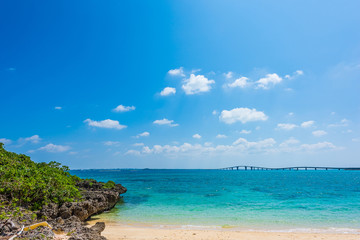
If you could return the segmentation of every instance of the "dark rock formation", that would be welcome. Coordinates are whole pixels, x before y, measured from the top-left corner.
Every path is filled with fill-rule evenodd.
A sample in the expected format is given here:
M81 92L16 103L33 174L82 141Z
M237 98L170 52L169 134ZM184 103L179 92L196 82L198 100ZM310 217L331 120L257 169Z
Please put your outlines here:
M77 187L81 190L82 196L82 200L77 202L69 202L65 203L60 206L54 203L51 203L43 207L41 211L37 212L38 219L31 221L29 216L25 215L26 222L24 219L21 223L26 225L45 220L52 226L55 232L62 232L70 236L69 240L105 240L105 237L101 236L101 232L105 229L105 223L99 222L90 228L86 227L84 221L93 215L101 213L114 207L116 203L120 200L120 194L126 193L126 188L119 184L114 184L110 186L104 183L98 182L94 180L82 180L77 183ZM27 237L29 239L42 239L37 236L45 236L46 239L53 239L54 235L50 229L46 228L38 228L38 229L24 233L21 236ZM18 227L14 228L9 226L7 232L11 235L15 233L18 229ZM20 218L12 220L20 224Z
M84 221L93 215L101 213L114 207L116 203L120 200L120 194L126 193L126 188L119 184L114 185L113 187L108 189L104 187L104 183L93 181L95 180L83 180L76 185L82 190L83 201L77 202L69 202L65 203L59 207L58 205L54 204L50 204L44 207L41 212L41 215L47 218L52 219L59 217L66 219L72 216L76 216L82 221Z

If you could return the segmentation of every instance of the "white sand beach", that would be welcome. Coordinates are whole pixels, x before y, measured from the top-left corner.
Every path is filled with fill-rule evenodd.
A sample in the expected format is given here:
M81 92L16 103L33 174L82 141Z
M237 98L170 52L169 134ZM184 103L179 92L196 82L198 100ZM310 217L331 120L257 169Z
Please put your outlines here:
M333 233L313 233L291 232L270 232L238 231L225 229L203 230L180 229L176 228L159 228L143 226L138 225L134 226L111 222L106 222L106 227L102 235L103 236L110 240L235 240L239 239L244 240L321 240L360 240L360 230L359 234ZM95 224L95 222L100 220L94 220L87 222L91 225Z

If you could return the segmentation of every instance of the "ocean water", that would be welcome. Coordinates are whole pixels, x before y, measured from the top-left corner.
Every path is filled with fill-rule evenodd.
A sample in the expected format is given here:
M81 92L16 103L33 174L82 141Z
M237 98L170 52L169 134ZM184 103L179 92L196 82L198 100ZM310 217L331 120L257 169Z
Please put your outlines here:
M212 170L74 170L70 172L82 178L91 178L101 181L111 180L126 187L128 191L114 209L101 215L100 217L123 223L134 224L147 224L155 226L165 225L202 227L231 228L248 230L307 231L314 228L318 231L351 232L360 233L360 171L234 171Z

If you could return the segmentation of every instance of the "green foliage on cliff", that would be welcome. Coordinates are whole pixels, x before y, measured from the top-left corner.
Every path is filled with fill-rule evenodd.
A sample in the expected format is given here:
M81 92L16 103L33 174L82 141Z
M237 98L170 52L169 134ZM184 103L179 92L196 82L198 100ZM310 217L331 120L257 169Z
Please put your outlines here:
M73 201L81 197L79 190L75 185L76 181L78 181L77 177L73 176L69 174L69 168L56 162L42 163L35 163L27 156L23 154L18 154L6 151L3 147L3 143L0 143L0 194L5 195L7 199L10 199L12 204L19 206L24 206L29 207L34 210L39 209L43 206L51 202L61 204L68 201Z
M104 184L103 188L111 189L115 187L116 183L115 185L115 182L111 181L108 181L108 182Z

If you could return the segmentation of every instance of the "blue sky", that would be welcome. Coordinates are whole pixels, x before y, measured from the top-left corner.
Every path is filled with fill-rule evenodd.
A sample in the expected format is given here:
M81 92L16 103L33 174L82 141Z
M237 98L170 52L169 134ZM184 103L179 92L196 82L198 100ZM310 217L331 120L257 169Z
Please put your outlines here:
M58 161L73 168L212 168L236 165L285 166L305 165L359 166L360 144L360 30L359 1L200 1L181 0L177 1L38 1L34 2L13 0L0 2L0 93L0 142L4 142L6 149L31 156L34 161Z

